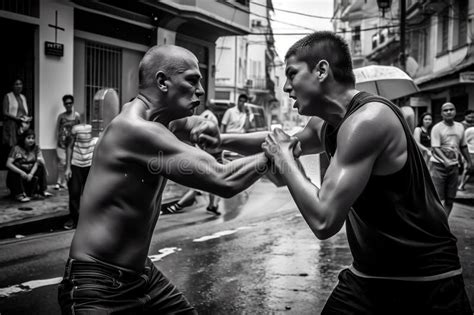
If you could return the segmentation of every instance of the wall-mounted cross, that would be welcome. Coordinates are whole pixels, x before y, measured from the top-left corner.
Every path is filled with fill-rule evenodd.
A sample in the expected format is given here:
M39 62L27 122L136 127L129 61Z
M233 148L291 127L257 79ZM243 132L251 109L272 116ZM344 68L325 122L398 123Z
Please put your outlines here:
M55 25L49 24L47 25L50 27L54 28L55 30L55 43L57 43L57 33L58 29L62 31L65 31L65 29L61 27L58 26L58 12L56 9L55 14Z

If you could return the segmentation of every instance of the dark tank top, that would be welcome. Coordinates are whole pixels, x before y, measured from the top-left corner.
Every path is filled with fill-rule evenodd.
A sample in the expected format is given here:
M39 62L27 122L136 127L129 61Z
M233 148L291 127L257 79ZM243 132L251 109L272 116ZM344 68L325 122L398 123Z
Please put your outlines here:
M408 277L431 276L459 269L460 265L456 244L456 239L450 231L445 213L436 192L428 170L421 154L398 107L386 99L364 92L359 92L350 102L345 116L337 128L333 128L329 125L324 124L322 136L328 156L333 156L336 150L337 133L342 122L364 105L370 102L381 102L393 110L402 124L407 140L407 160L403 168L392 174L382 176L372 175L363 191L351 209L346 220L346 230L350 248L354 259L353 268L367 275L381 277Z
M420 127L421 132L420 133L420 143L427 148L431 148L431 140L430 135L429 133L425 131Z

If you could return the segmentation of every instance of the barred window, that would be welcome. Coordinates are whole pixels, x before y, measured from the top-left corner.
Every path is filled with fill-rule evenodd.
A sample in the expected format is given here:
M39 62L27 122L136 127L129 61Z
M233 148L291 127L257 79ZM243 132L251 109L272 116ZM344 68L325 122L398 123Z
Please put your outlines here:
M97 91L104 88L113 88L117 93L119 97L119 101L121 104L121 93L122 61L122 50L116 47L88 41L85 46L85 84L86 108L86 121L90 122L94 96Z

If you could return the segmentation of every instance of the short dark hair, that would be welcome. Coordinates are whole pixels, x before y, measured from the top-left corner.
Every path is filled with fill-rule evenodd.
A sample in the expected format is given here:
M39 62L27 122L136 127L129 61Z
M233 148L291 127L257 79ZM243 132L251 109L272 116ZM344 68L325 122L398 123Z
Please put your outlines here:
M242 98L246 99L245 100L245 102L247 102L249 98L248 97L246 94L240 94L238 98L238 100Z
M336 81L344 84L355 85L355 77L353 71L352 61L349 48L347 42L341 37L330 31L317 31L299 40L290 47L285 56L285 60L289 59L290 57L295 56L298 60L306 62L311 72L320 60L326 60L330 65Z
M474 110L472 109L467 109L464 114L466 116L470 114L474 113Z
M67 94L63 96L62 99L63 103L67 102L65 101L69 99L70 100L73 102L74 102L74 97L72 95L68 94Z

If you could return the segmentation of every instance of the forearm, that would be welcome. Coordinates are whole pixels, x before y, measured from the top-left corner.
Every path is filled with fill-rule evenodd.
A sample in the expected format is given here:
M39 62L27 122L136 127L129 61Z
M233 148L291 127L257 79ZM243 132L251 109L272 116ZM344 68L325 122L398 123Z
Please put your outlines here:
M19 117L12 115L7 112L4 112L4 116L9 118L10 119L17 121L21 120L20 119Z
M36 172L38 168L38 162L35 162L35 163L29 173L29 174L34 175Z
M71 167L72 153L73 147L70 145L69 144L66 148L66 169L69 169Z
M256 154L262 152L261 146L269 132L254 132L256 133L244 134L221 134L221 145L222 149L236 152L243 155L249 155Z
M433 150L435 154L438 158L442 160L443 163L448 163L450 162L448 158L447 158L439 147L433 147Z
M11 162L8 161L6 165L7 168L13 172L14 172L20 175L26 174L26 172L25 172L16 166Z
M330 213L319 196L320 189L311 182L299 168L295 160L289 160L284 163L285 167L280 167L278 171L281 173L294 200L303 217L315 235L320 239L325 239L335 234L338 230L337 228L332 226Z
M421 151L426 152L430 151L428 148L421 144L422 143L417 142L418 146L419 147Z
M263 175L268 169L268 160L263 153L254 155L235 160L223 166L223 170L219 175L219 176L225 184L227 192L221 191L216 191L216 194L226 197L232 196L244 190L250 186Z

